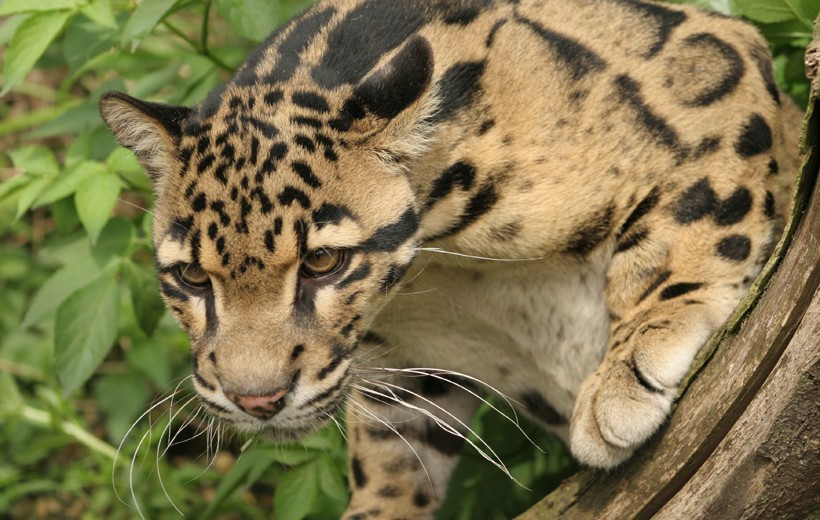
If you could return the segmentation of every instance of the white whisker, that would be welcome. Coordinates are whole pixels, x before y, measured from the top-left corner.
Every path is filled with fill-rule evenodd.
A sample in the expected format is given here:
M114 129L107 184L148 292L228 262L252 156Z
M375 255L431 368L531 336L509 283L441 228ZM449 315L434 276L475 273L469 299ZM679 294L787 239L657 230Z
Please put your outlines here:
M514 258L500 258L484 257L460 253L445 250L435 247L424 247L420 248L416 248L416 251L420 251L443 254L466 258L480 260L503 262L521 262L542 260L548 258L548 256L535 257L529 258L522 258L518 259Z

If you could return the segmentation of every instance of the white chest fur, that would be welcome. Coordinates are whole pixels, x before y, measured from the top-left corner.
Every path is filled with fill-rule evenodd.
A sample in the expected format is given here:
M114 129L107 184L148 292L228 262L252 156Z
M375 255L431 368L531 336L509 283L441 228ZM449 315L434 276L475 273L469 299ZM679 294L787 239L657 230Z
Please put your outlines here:
M466 259L455 261L424 253L416 262L418 268L407 275L409 281L380 314L371 330L386 340L391 348L382 361L404 367L437 367L465 373L488 383L514 399L534 391L540 393L565 419L570 417L580 383L598 365L605 351L609 333L609 319L603 298L605 262L585 262L563 259L499 264Z

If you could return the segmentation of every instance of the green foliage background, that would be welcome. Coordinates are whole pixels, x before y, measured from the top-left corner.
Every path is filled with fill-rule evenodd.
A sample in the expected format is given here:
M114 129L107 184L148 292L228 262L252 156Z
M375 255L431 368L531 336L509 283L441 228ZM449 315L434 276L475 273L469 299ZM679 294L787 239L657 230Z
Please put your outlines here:
M257 41L309 4L310 0L1 0L0 55L3 61L0 107L0 518L132 518L138 510L147 518L178 517L177 509L193 518L269 518L288 519L337 517L347 503L345 445L337 428L326 428L298 446L256 445L247 449L242 440L209 424L189 398L187 341L162 307L155 284L149 238L151 187L131 154L116 145L98 117L97 100L104 90L123 90L135 96L175 104L193 104L230 75ZM570 458L555 440L529 425L523 426L544 452L534 449L514 427L486 407L479 412L473 427L502 455L513 474L531 490L518 486L467 448L440 518L507 518L526 508L573 470ZM724 14L743 16L757 24L771 43L779 85L802 104L809 95L802 62L820 0L696 0L692 2ZM145 415L151 404L177 390L173 405L166 399ZM163 431L172 418L174 434ZM223 448L213 455L217 439Z

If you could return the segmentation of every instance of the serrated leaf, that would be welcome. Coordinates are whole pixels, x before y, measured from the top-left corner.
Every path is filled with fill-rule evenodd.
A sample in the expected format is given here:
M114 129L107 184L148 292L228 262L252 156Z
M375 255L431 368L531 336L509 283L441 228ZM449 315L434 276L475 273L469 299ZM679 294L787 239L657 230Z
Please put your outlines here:
M6 51L4 70L5 82L1 91L0 95L4 95L12 88L22 81L51 43L60 33L73 15L72 11L65 10L63 11L43 11L32 15L20 23L12 38Z
M84 2L82 0L5 0L0 6L0 16L2 16L19 13L45 11L51 11L67 9L74 9Z
M49 204L73 194L82 183L92 175L99 175L105 172L105 168L102 164L89 161L86 161L73 167L66 168L55 178L49 181L47 188L38 196L35 205L38 206Z
M143 0L137 7L130 17L123 30L121 41L124 44L131 44L141 39L153 30L154 27L175 7L179 0L170 1L166 0Z
M132 347L126 351L126 358L129 368L139 373L144 377L150 380L156 387L165 389L171 386L172 373L171 358L168 354L168 345L157 340L140 338L135 341Z
M229 21L234 30L240 35L254 41L260 41L267 37L275 27L279 24L281 12L279 2L271 2L267 0L216 0L215 5L222 17Z
M75 194L75 202L80 219L94 244L100 232L105 225L114 208L120 192L121 186L119 178L112 174L107 173L92 176L79 185Z
M6 152L10 157L15 168L25 172L43 176L57 176L60 170L59 165L53 152L47 147L40 145L29 145L23 147L10 150Z
M117 269L109 268L96 280L73 294L58 308L55 323L55 367L64 395L69 395L87 381L105 358L116 339L120 304L120 288L117 278Z

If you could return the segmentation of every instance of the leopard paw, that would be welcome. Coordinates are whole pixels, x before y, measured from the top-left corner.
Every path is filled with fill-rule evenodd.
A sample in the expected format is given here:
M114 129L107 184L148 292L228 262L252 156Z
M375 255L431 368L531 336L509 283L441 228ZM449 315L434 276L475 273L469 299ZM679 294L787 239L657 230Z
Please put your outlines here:
M613 468L629 458L635 450L657 431L668 415L676 392L674 388L664 388L650 380L632 363L620 360L602 366L583 383L576 402L571 424L570 445L572 453L581 462L592 467Z

